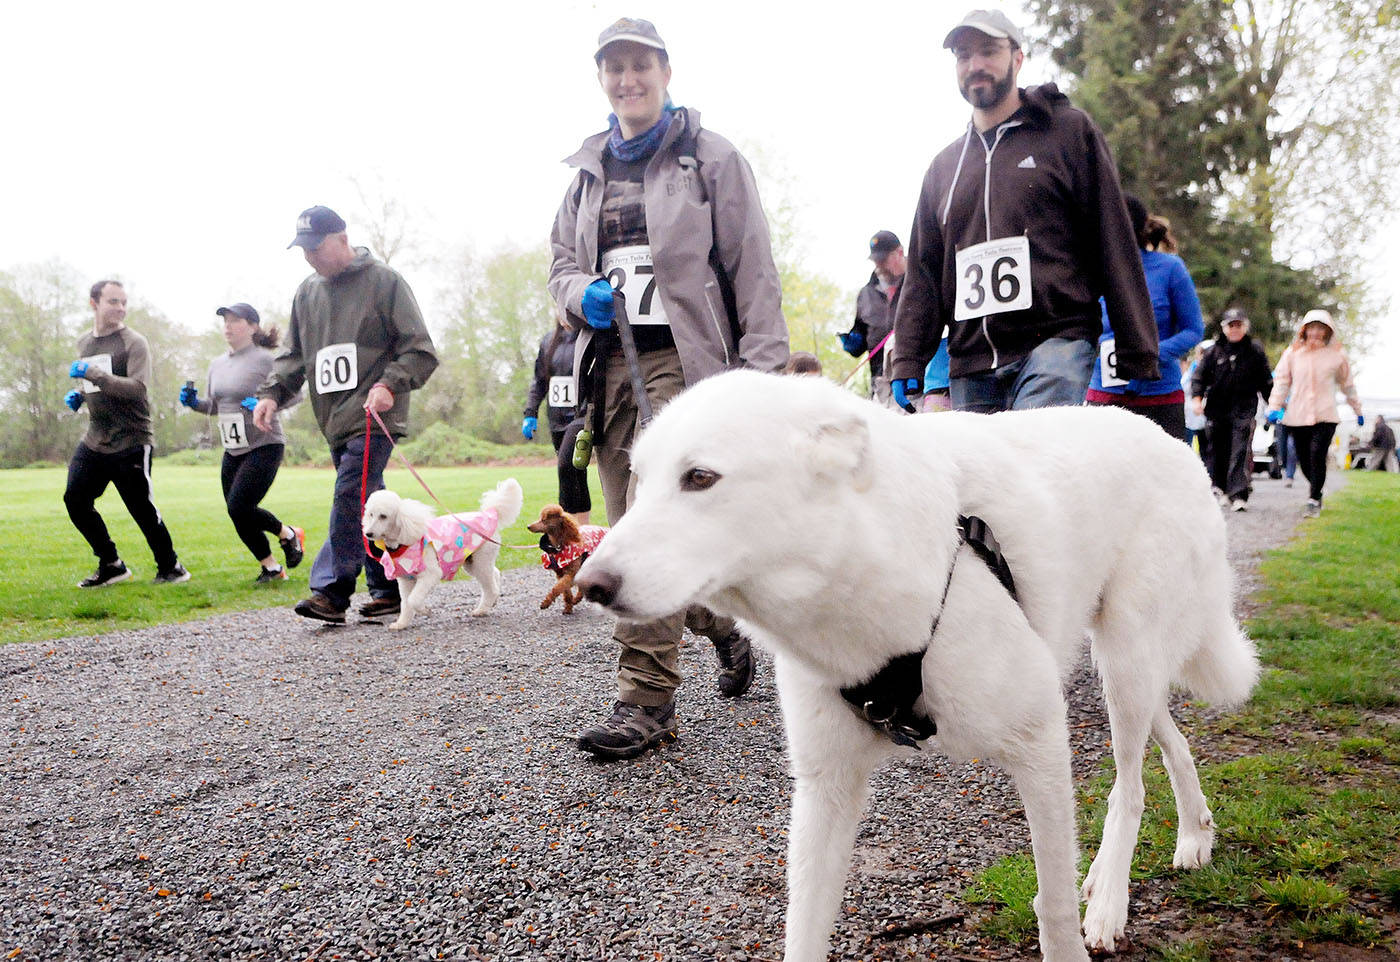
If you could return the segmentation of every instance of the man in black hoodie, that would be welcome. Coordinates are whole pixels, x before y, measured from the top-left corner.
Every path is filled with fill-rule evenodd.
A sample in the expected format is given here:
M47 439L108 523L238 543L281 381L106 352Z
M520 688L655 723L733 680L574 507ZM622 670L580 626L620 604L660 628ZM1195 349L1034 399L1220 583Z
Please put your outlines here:
M1223 315L1221 325L1223 333L1198 364L1191 386L1193 410L1206 416L1212 452L1210 474L1217 499L1235 511L1244 511L1249 496L1252 471L1252 442L1259 399L1267 402L1274 383L1265 350L1248 336L1249 320L1243 308L1231 307Z
M1087 115L1071 105L1052 83L1018 90L1015 80L1024 59L1022 34L1000 11L975 10L948 34L943 45L954 51L959 89L974 109L966 134L936 156L924 179L909 243L908 268L896 315L892 389L901 404L919 392L923 371L947 330L953 407L983 412L1082 403L1092 370L1101 326L1099 298L1104 298L1115 335L1116 364L1120 378L1157 378L1157 332L1139 254L1113 161L1101 132Z

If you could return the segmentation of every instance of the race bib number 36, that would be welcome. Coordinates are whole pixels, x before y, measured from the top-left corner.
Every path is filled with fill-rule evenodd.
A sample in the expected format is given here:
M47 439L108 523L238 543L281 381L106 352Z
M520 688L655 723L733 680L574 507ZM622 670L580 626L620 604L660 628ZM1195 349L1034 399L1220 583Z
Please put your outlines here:
M313 388L317 394L329 394L354 389L358 383L358 367L355 343L351 342L326 346L317 352L314 365Z
M960 250L956 254L957 285L954 319L960 321L999 313L1028 309L1032 304L1029 240L1023 235L990 241Z
M247 427L244 414L241 410L237 413L221 413L218 417L219 428L223 447L227 450L240 450L248 447Z
M668 322L658 290L649 245L632 245L612 249L601 256L602 270L614 290L622 290L626 300L627 317L631 325L664 325Z
M552 408L572 408L576 406L574 380L572 376L560 375L562 376L552 376L549 381L548 405Z

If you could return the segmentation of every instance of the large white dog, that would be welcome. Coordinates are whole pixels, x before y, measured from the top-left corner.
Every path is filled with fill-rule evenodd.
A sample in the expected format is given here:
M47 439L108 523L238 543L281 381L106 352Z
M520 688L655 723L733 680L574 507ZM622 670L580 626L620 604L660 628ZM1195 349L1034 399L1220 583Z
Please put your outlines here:
M731 617L772 652L796 785L789 840L786 960L824 960L872 770L899 747L873 721L893 714L895 737L933 736L922 743L959 758L984 757L1000 763L1015 780L1029 823L1038 881L1035 904L1044 959L1083 961L1089 948L1111 951L1126 929L1130 866L1144 802L1141 768L1149 735L1161 746L1180 817L1174 865L1194 869L1210 858L1215 828L1188 747L1168 712L1168 687L1178 683L1210 703L1236 703L1248 697L1259 671L1253 647L1233 619L1224 525L1199 459L1144 418L1107 408L1062 408L987 416L956 413L904 418L817 378L738 372L707 379L672 402L639 439L632 456L638 483L635 502L579 574L587 595L625 618L659 618L696 602ZM1117 772L1100 848L1082 886L1087 906L1080 935L1073 790L1062 682L1082 652L1086 634L1104 685ZM839 692L873 680L865 718ZM964 538L968 516L985 521L995 539ZM999 543L1013 586L997 577L993 542ZM903 688L910 700L899 715L884 695Z

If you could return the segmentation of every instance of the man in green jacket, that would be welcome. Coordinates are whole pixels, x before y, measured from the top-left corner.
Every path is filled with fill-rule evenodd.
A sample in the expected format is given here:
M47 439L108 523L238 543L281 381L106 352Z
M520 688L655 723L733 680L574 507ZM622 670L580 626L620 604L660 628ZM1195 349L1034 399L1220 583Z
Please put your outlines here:
M361 491L366 439L366 409L378 412L396 441L406 435L410 391L423 385L439 362L410 285L395 271L373 257L367 249L349 246L344 220L327 207L316 206L301 213L292 246L300 246L315 273L302 282L295 295L286 345L260 389L254 424L267 429L278 410L298 396L303 382L309 382L311 407L329 446L337 474L327 537L315 559L309 579L312 595L294 606L300 616L342 625L363 565L371 600L359 609L365 617L397 615L400 605L396 582L386 577L377 561L366 558L361 531ZM375 424L369 438L368 472L363 484L366 493L381 489L392 443Z

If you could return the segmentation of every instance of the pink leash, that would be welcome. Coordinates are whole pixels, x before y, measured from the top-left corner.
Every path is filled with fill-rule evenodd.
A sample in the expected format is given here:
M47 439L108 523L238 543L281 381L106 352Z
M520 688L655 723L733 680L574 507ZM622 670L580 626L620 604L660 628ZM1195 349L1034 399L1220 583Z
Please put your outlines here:
M840 382L842 387L846 387L858 372L867 364L870 357L877 354L894 333L892 329L874 348L861 357L854 369Z
M471 521L460 517L449 509L437 496L409 461L403 456L378 412L366 407L367 414L371 415L390 442L392 452L442 510L459 524L486 540L501 546L522 550L538 550L538 544L523 545L506 545L474 525ZM366 447L368 450L368 437L366 437Z

